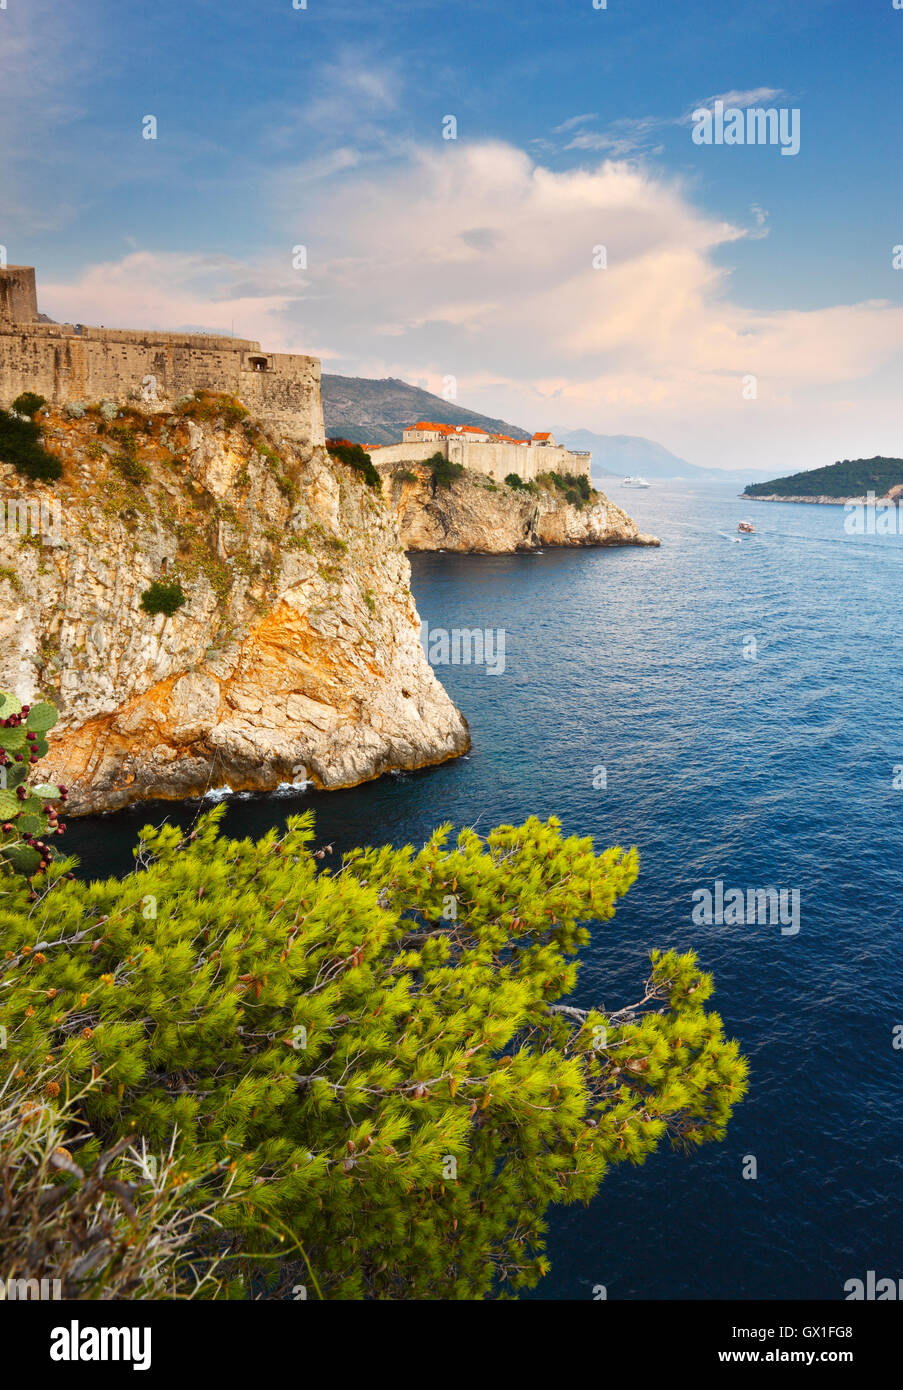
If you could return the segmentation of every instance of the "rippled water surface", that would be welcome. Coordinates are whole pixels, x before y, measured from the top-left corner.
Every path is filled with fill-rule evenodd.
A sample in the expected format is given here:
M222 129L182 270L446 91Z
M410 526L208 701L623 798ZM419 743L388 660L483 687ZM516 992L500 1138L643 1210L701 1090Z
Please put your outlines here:
M742 503L728 492L653 489L635 494L615 484L611 495L663 541L661 550L551 550L539 555L484 557L441 554L413 558L413 585L421 615L432 627L504 628L507 669L495 677L479 666L449 666L437 672L471 724L473 752L453 764L336 793L231 801L225 830L257 834L301 806L314 806L323 842L421 841L438 822L493 824L556 813L568 830L640 849L641 875L612 922L596 928L585 956L576 1002L613 1007L637 999L650 947L693 947L716 979L715 1005L751 1060L751 1094L736 1112L726 1140L689 1158L662 1151L638 1169L612 1171L590 1208L560 1208L551 1218L552 1271L534 1298L588 1298L603 1283L610 1297L841 1297L851 1277L903 1277L901 1166L903 1052L892 1049L892 1026L902 1022L900 826L903 792L893 789L894 764L902 764L899 598L903 570L903 538L847 537L842 507ZM741 889L766 885L801 890L799 935L782 935L778 926L694 926L691 893L718 880ZM121 815L74 823L68 839L91 875L125 869L138 827L148 821L193 819L197 805L137 807ZM730 539L744 514L754 520L758 534L737 544ZM742 1180L743 1157L757 1157L758 1180ZM594 768L606 768L607 788L594 790Z

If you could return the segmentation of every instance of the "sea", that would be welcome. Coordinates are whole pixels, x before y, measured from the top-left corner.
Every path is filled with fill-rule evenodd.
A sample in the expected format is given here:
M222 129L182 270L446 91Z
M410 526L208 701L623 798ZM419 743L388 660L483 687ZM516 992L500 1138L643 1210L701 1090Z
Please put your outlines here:
M549 1219L550 1272L529 1299L611 1299L843 1299L850 1279L903 1278L903 953L901 949L903 774L903 642L892 599L903 579L903 536L848 535L843 506L751 503L724 488L659 483L640 491L613 484L609 495L661 540L661 548L548 549L541 553L489 556L436 553L412 557L413 592L428 627L504 632L504 662L438 665L437 674L469 722L474 746L466 757L435 768L393 775L347 791L227 798L225 833L258 835L301 808L315 810L318 844L420 843L441 822L479 829L555 814L567 831L640 851L640 876L609 922L592 924L573 1003L614 1009L640 998L651 948L693 949L717 983L711 1003L750 1062L750 1093L736 1109L725 1139L687 1156L663 1147L639 1167L612 1168L591 1205L552 1208ZM167 819L186 826L199 812L196 804L153 803L71 823L66 842L90 877L127 870L139 827ZM699 903L720 891L774 888L798 905L786 922L700 920ZM743 517L755 523L755 535L736 539Z

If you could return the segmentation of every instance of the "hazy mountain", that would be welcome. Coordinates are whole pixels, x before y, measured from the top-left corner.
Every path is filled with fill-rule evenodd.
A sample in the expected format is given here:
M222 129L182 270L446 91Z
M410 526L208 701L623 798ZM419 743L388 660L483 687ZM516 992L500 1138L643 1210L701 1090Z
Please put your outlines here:
M599 476L609 474L622 477L628 474L640 474L649 478L700 477L707 471L680 458L658 443L643 437L627 435L601 435L585 429L572 430L559 426L551 429L555 439L573 449L588 450L593 454L592 472Z
M722 469L701 467L688 462L654 441L639 436L623 435L600 435L584 429L570 430L561 426L551 429L554 437L571 448L589 450L593 455L591 474L595 477L640 475L650 480L682 479L698 482L713 482L741 486L750 478L767 478L766 470L744 470L740 473Z
M497 418L489 417L447 401L441 397L395 378L371 379L323 374L322 379L322 394L327 437L343 437L362 444L386 444L401 441L403 429L420 419L450 424L470 424L487 429L491 433L505 433L517 438L529 438L531 433Z
M531 432L498 418L486 416L395 378L374 379L340 376L326 373L322 377L322 394L327 437L343 437L362 444L386 444L400 441L403 429L420 418L450 424L470 424L517 438L529 438ZM556 440L572 448L592 452L591 474L600 479L638 473L652 480L677 479L700 482L715 482L740 487L749 482L770 476L764 470L746 470L741 474L693 465L654 441L638 436L597 434L587 430L549 426Z

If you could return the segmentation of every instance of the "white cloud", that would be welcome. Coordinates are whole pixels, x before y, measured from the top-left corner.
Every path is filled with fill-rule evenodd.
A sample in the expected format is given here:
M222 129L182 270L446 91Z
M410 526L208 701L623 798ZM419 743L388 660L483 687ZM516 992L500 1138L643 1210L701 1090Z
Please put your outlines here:
M553 128L552 134L558 134L567 132L589 121L598 119L594 112L570 117L559 125Z
M650 138L658 139L662 130L676 122L656 117L649 116L635 119L626 118L612 122L603 132L581 131L564 146L566 150L603 151L616 158L628 156L648 148Z
M713 107L716 101L721 101L725 107L733 106L744 108L771 102L783 94L781 90L767 87L760 87L746 90L733 90L710 97L698 103L698 107Z
M437 390L446 375L457 377L459 401L528 427L541 428L553 417L567 426L652 436L696 463L727 466L812 466L840 457L899 451L894 363L903 342L903 309L880 300L808 310L755 310L732 299L729 273L720 263L729 244L756 234L700 211L683 186L627 163L611 161L558 173L504 142L449 144L411 150L389 168L363 165L320 187L314 203L305 185L277 187L272 257L250 268L222 258L134 254L115 265L92 268L74 285L44 286L41 305L54 315L127 326L206 326L260 339L266 347L316 352L342 373L427 380ZM290 252L299 219L298 206L305 209L311 260L306 275L290 270ZM743 400L742 377L758 377L758 400ZM593 270L593 250L606 246L608 270Z

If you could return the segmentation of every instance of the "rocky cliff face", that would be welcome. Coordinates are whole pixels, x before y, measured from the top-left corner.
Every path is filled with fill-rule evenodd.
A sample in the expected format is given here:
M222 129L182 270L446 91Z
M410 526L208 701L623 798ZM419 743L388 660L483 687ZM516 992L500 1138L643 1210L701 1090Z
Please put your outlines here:
M321 788L353 785L390 769L424 766L458 755L470 745L466 725L423 657L408 567L390 509L355 471L331 460L324 449L286 441L251 420L229 399L204 396L166 415L110 407L49 415L45 431L48 447L63 460L63 478L50 485L28 483L7 465L0 465L0 492L34 506L26 536L9 523L0 534L0 685L27 701L40 691L57 701L61 714L45 769L70 787L70 808L75 814L118 807L147 797L182 798L220 786L261 790L308 779ZM142 595L155 582L180 584L187 600L170 615L143 611ZM40 500L51 544L33 535Z
M593 492L581 507L567 501L562 490L551 482L535 483L533 491L517 490L470 471L452 481L449 487L434 484L430 467L420 465L382 469L383 488L397 518L402 542L409 551L444 550L494 553L536 549L546 546L660 545L656 537L640 533L633 519L599 492Z

